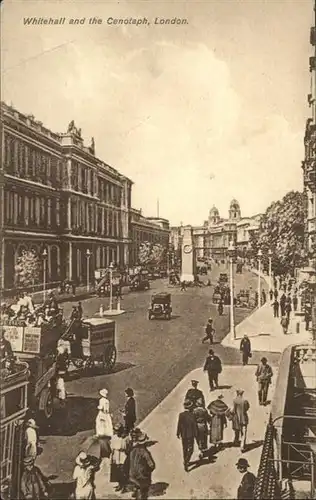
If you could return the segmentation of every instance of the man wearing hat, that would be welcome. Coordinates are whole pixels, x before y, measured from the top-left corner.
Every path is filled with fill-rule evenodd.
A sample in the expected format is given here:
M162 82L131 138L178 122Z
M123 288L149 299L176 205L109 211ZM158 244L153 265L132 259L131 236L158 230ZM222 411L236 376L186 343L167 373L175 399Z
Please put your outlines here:
M239 487L237 493L237 500L252 500L254 497L254 491L256 478L255 475L247 470L250 466L248 462L245 458L240 458L236 464L237 469L243 476Z
M25 439L25 445L24 458L26 459L31 458L34 462L36 458L38 453L38 427L36 424L35 420L31 418L26 422Z
M248 359L252 356L251 349L251 343L249 337L245 334L241 341L240 346L240 351L242 355L242 362L244 366L248 364Z
M75 496L76 500L80 499L84 500L87 499L91 499L95 498L95 473L98 468L98 462L92 464L92 459L85 452L81 451L78 455L75 460L75 466L73 474L73 479L75 482Z
M135 498L139 500L147 500L151 483L151 479L152 473L155 469L155 463L152 456L147 447L148 437L145 433L139 432L136 437L136 440L130 454L130 464L129 477L130 481L134 486L136 490L135 493Z
M205 407L205 400L203 392L197 388L199 382L196 380L192 380L191 382L192 386L187 392L184 400L188 400L192 402L194 407L195 407L198 400L202 400L202 406Z
M258 365L255 376L256 376L258 384L258 397L260 405L266 405L269 386L271 383L271 379L273 375L272 369L268 363L266 357L263 357L260 364Z
M30 457L28 457L23 460L23 473L21 479L21 492L25 500L41 500L50 497L47 490L50 486L49 480L35 464L33 459Z
M210 391L212 391L216 388L218 388L218 375L221 373L222 369L221 361L219 357L215 355L213 350L211 348L209 351L209 355L206 359L203 370L207 371L209 380Z
M244 391L241 389L236 389L236 396L233 402L233 408L231 413L232 417L232 426L235 434L234 445L239 445L240 443L241 452L244 452L246 447L247 430L249 422L248 412L250 407L248 400L243 397Z
M211 318L209 318L206 326L205 329L206 336L202 339L202 343L203 343L208 340L210 341L210 344L213 344L213 338L215 333L215 329L213 327L213 319Z
M193 413L193 405L192 401L184 401L184 411L179 414L177 429L177 437L182 440L183 456L184 470L188 473L188 468L194 449L194 440L198 438L198 429L196 419Z

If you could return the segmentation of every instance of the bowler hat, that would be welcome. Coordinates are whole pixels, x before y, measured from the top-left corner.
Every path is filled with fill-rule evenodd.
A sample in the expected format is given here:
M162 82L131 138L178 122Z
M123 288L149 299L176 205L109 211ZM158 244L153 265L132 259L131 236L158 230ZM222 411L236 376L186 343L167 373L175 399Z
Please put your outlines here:
M197 385L199 382L196 380L191 380L191 382L193 385Z
M237 467L241 467L244 468L250 467L249 463L248 462L245 458L239 458L237 463L236 464Z

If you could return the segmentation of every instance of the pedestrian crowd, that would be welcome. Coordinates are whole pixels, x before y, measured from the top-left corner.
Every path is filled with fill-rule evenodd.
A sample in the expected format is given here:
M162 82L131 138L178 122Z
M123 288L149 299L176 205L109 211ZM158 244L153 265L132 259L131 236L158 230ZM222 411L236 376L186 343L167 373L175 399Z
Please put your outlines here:
M80 452L77 457L73 477L75 484L74 499L88 500L95 498L95 491L98 487L98 483L100 479L100 489L104 487L104 480L115 484L115 492L127 493L129 484L133 490L132 497L138 499L147 499L151 482L151 475L155 468L155 463L149 449L150 441L147 435L139 428L135 428L136 416L136 405L133 388L125 389L126 403L121 413L123 421L113 425L107 388L99 391L100 396L95 426L95 438L98 442L100 451L98 460L84 451Z
M52 327L62 324L63 318L62 311L59 309L58 304L53 292L49 293L48 298L43 305L36 307L34 305L32 297L26 292L20 292L17 296L15 302L11 304L3 303L1 305L1 324L9 326L38 327L45 325Z
M297 280L288 275L287 277L274 277L274 288L269 290L270 301L273 309L273 314L275 318L281 318L280 321L284 334L288 334L288 331L292 313L296 313L299 306L299 292ZM310 301L306 300L303 308L305 323L305 328L308 332L311 321L312 315L312 307Z

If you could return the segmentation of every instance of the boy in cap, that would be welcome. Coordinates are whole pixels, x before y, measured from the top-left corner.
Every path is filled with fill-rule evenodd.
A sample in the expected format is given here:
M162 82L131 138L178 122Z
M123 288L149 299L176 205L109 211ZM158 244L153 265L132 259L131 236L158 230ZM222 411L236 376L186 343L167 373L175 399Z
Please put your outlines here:
M254 490L256 478L255 475L247 470L250 466L248 462L245 458L240 458L236 464L237 469L243 476L239 487L237 493L237 500L252 500L254 497Z

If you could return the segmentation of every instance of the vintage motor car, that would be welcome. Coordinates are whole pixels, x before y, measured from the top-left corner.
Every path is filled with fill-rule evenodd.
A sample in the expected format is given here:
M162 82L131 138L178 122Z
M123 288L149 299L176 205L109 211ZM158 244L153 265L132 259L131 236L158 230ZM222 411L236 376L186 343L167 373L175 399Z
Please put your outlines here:
M151 300L151 304L148 311L148 319L150 320L154 318L159 318L163 317L165 319L170 320L172 312L171 301L171 293L157 293L152 296Z
M130 288L131 291L138 291L149 290L150 286L150 283L148 277L148 273L137 274L131 281Z

